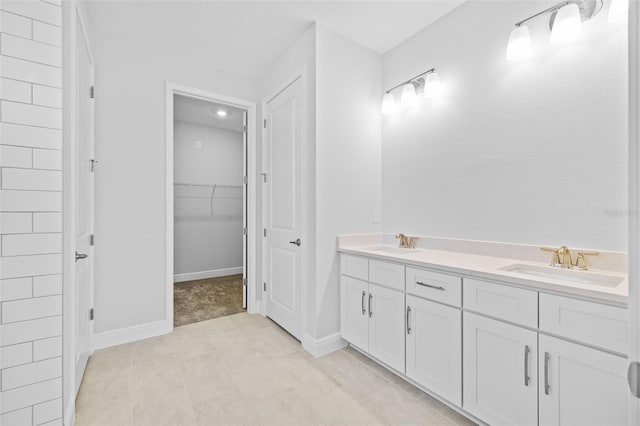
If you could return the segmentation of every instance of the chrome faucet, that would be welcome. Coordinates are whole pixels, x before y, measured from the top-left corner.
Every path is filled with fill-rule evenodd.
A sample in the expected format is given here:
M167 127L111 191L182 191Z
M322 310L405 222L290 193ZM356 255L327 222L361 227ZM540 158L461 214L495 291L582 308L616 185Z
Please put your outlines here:
M415 245L418 238L416 237L409 237L402 233L400 233L395 236L395 238L400 240L399 245L400 248L406 248L415 249Z
M585 256L596 256L600 254L599 252L578 250L575 264L572 258L570 250L567 246L563 246L557 249L544 247L540 250L552 253L552 259L549 266L570 269L588 270L588 268Z

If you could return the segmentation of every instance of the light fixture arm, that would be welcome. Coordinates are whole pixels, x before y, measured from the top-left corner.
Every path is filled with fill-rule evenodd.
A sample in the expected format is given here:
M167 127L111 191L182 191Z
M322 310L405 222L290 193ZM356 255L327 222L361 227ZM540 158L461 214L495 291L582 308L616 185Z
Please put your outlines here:
M544 10L516 23L515 26L519 27L539 17L550 14L552 15L550 19L550 27L552 27L557 12L564 7L575 3L579 9L582 22L590 19L597 15L601 10L603 6L603 0L566 0Z
M579 3L579 1L564 1L531 16L523 20L516 23L515 26L518 27L531 21L541 16L549 14L554 12L572 3Z
M427 75L431 73L435 73L436 72L436 68L432 68L427 71L417 75L414 77L395 86L394 86L386 91L385 93L389 93L394 90L407 84L412 83L418 79Z

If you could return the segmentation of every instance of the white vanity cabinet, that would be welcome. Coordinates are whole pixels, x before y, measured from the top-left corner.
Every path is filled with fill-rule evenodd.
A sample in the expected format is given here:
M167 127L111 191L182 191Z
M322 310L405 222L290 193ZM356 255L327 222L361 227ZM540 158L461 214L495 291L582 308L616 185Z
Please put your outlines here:
M539 424L546 426L577 425L584 426L624 426L628 424L627 410L628 392L626 375L627 371L627 362L625 358L553 337L540 334L539 339Z
M553 294L541 289L504 282L504 276L497 283L486 277L465 276L377 259L341 254L341 334L343 338L430 392L446 400L453 406L492 426L512 425L551 426L625 426L627 422L628 389L626 380L628 319L626 308L593 301Z
M537 425L537 402L538 393L537 376L537 332L465 311L463 321L464 369L464 409L491 425Z
M462 314L460 309L447 306L407 294L406 299L406 313L407 319L406 334L406 374L409 378L446 399L456 405L460 406L462 401L462 344L461 340Z
M384 283L389 283L390 287L375 284L343 273L341 277L341 336L356 347L366 352L395 370L404 374L405 368L405 348L404 339L405 317L405 296L403 292L393 288L404 288L404 283L400 284L389 276L385 276ZM369 262L365 259L348 255L346 262L349 266L351 275L365 278L364 269L360 267L362 262ZM375 270L392 271L398 271L398 264L375 261ZM402 269L402 279L404 279L404 269ZM345 264L345 259L340 263Z
M368 352L373 356L399 372L405 373L405 356L404 333L405 321L404 310L405 300L404 293L369 283L369 333Z

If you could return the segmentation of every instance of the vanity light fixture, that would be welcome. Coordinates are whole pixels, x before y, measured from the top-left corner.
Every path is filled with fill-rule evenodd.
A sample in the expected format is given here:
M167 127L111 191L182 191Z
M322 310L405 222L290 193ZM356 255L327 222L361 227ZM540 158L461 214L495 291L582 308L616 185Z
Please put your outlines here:
M402 87L401 105L404 107L412 107L417 104L416 93L416 89L413 83L414 82L410 82L406 84Z
M216 114L220 117L226 117L228 114L228 112L224 110L220 109L221 110L217 110Z
M512 32L509 41L506 58L510 61L516 61L524 59L530 55L531 51L531 39L528 27L525 24L539 17L547 15L551 15L549 24L551 29L550 43L554 45L560 45L569 43L579 37L582 31L582 22L589 20L598 14L603 9L603 0L569 0L562 2L529 17L515 24L516 28ZM612 0L623 2L629 0Z
M391 115L395 114L397 110L397 106L395 100L395 99L392 93L386 93L383 98L381 109L381 113L384 115Z
M404 107L416 106L418 99L418 95L423 94L424 97L432 98L438 96L441 91L440 79L435 68L433 68L416 76L393 87L386 91L382 101L381 112L384 115L392 115L396 113L398 109L394 96L391 92L396 89L402 87L402 92L400 104Z
M628 17L629 4L629 0L612 0L610 5L608 19L608 23L616 23L625 22Z
M529 28L525 25L516 24L516 28L511 33L507 50L506 60L514 62L528 58L531 54L531 38Z

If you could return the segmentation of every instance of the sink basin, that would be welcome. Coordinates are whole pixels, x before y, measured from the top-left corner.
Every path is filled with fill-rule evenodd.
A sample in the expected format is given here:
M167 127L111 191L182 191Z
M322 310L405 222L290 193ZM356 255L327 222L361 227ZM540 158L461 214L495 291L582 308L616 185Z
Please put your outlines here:
M419 251L417 249L403 248L388 246L376 246L367 248L367 250L379 252L385 254L401 255L405 255L417 252Z
M525 275L541 278L555 279L573 283L613 288L620 284L625 279L618 276L595 273L587 271L560 269L549 266L541 266L518 264L514 264L498 269L500 270Z

